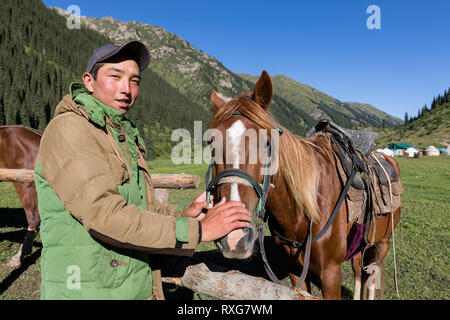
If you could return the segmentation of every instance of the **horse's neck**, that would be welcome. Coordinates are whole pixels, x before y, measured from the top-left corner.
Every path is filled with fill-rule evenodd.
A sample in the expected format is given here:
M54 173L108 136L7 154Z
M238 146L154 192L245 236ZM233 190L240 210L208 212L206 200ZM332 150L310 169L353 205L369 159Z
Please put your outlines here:
M296 206L294 198L291 195L288 189L287 184L280 172L278 172L272 177L271 182L274 186L270 191L267 198L266 207L276 221L281 227L283 224L292 225L302 224L308 221L306 216L303 214L298 214L298 210Z

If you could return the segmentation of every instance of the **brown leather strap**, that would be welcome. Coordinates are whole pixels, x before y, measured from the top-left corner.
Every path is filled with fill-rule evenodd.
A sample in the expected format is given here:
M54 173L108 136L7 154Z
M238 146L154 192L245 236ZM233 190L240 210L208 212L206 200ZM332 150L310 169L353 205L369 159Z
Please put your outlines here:
M307 277L310 261L311 250L312 238L312 222L310 222L309 225L308 233L306 241L305 250L304 260L302 272L296 286L299 289ZM259 226L258 224L260 250L263 262L264 262L264 267L270 279L275 283L282 285L281 281L277 278L270 267L265 253L264 242L264 233L265 225L263 221ZM298 247L296 255L300 252L302 246Z
M305 280L308 273L309 266L310 262L311 249L312 239L312 222L310 222L309 225L308 235L307 237L305 250L303 268L302 273L296 285L296 288L300 288L303 283Z
M270 267L269 263L266 256L264 244L264 243L265 224L263 220L257 227L259 234L259 244L261 256L264 263L264 267L270 279L275 283L282 285L281 281L277 278Z

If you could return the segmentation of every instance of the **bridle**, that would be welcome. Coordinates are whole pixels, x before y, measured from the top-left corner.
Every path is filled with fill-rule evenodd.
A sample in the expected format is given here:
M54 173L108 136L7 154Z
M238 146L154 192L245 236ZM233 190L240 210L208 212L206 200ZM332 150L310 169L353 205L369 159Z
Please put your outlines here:
M272 152L272 147L269 141L267 141L267 159L262 184L258 183L255 179L244 170L233 168L225 169L212 179L212 171L213 159L212 159L205 176L206 196L206 201L210 203L210 192L220 184L231 183L236 183L252 187L255 191L259 199L256 211L256 215L261 219L257 224L257 228L259 235L260 250L265 269L272 281L281 284L281 283L270 268L265 252L264 245L265 223L268 217L266 213L265 205L270 188L274 186L270 182L270 172ZM281 134L283 133L283 130L275 126L273 127ZM239 111L235 111L232 115L242 115Z

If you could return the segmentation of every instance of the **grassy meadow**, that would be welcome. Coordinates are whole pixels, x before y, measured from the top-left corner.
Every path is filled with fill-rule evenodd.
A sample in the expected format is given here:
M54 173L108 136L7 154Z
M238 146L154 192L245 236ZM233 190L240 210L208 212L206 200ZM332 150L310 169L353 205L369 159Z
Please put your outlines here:
M425 157L418 159L396 158L399 163L404 190L400 222L396 229L395 234L398 281L400 297L396 296L394 282L393 251L391 246L386 262L385 300L404 299L446 300L450 298L450 240L449 233L450 203L450 157ZM0 190L0 299L39 299L40 271L40 256L41 244L39 235L35 238L33 253L27 257L21 267L14 269L5 265L18 249L26 233L26 218L11 182L1 182ZM236 269L249 274L267 278L258 250L251 258L241 261L223 259L213 243L202 243L197 249L195 257L201 260L213 261L228 268ZM176 173L197 174L201 176L200 188L196 190L171 191L170 202L177 204L191 200L205 189L203 178L207 168L207 164L174 166L170 160L154 160L149 163L152 173ZM280 259L280 255L271 241L270 234L266 231L266 247L269 261L275 273L286 285L290 285ZM212 299L204 295L194 294L187 289L165 284L166 299ZM342 266L342 299L353 299L353 279L350 263L346 261ZM313 285L313 294L320 295L320 291Z

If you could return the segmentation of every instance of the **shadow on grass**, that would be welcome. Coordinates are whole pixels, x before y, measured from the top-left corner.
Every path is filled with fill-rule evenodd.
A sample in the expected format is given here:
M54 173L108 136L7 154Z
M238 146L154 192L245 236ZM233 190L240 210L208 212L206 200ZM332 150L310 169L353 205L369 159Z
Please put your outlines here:
M24 229L11 231L7 232L0 232L0 242L5 241L7 241L22 244L24 241L27 231L26 226ZM33 241L33 247L42 247L42 243L37 241Z
M34 252L23 259L21 266L17 268L12 270L8 276L0 283L0 296L26 271L30 266L36 263L36 262L39 258L41 254L41 247ZM5 266L0 266L3 268L8 268Z
M3 232L0 233L0 242L4 241L22 244L27 233L27 224L24 212L22 209L0 209L0 227L7 227L22 228L22 229ZM32 253L24 257L21 266L16 268L12 267L8 267L6 262L0 266L3 269L2 273L3 275L5 270L7 275L0 283L0 296L4 294L19 278L30 266L34 265L41 255L42 246L41 242L33 241L33 248L39 248ZM10 212L1 212L6 210ZM14 252L10 254L17 254Z
M0 208L0 228L8 227L21 228L27 228L28 224L25 212L23 208Z

